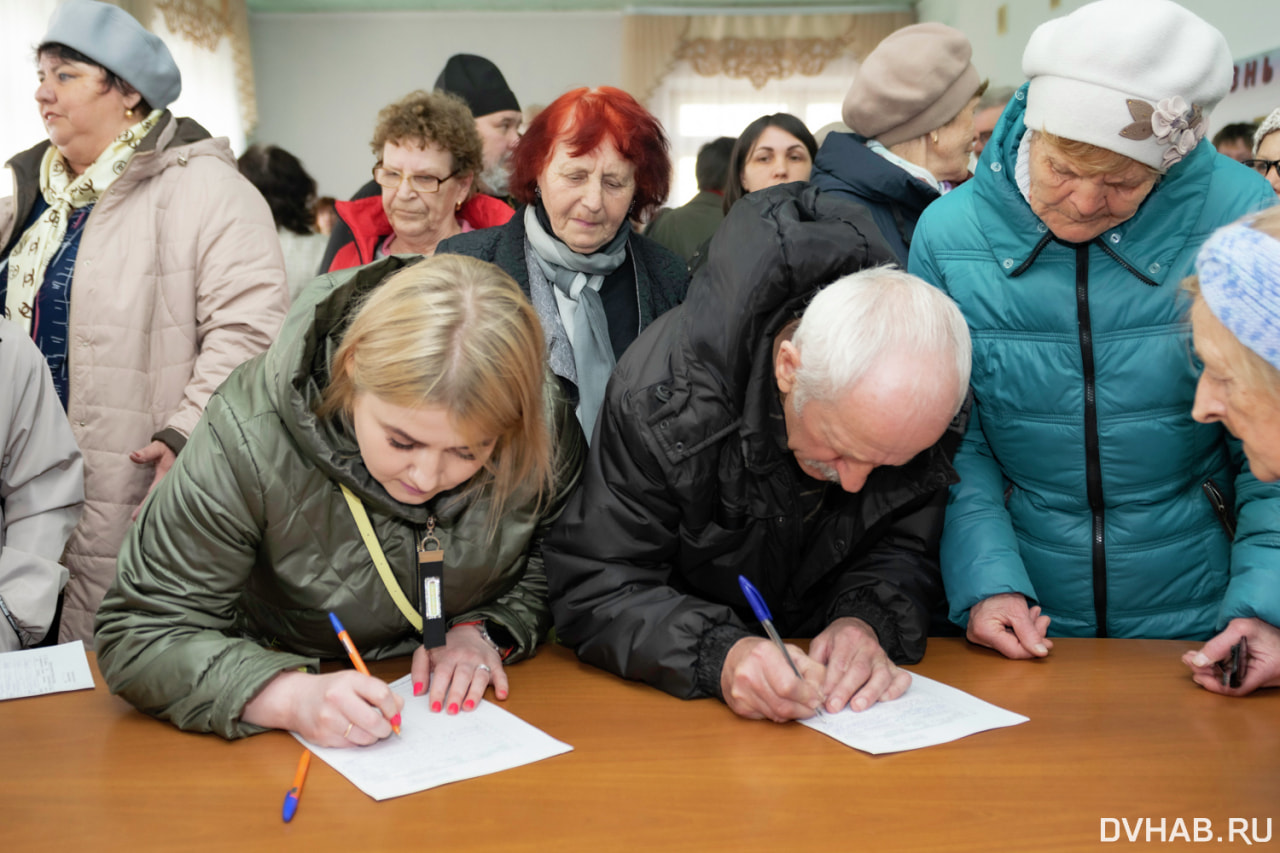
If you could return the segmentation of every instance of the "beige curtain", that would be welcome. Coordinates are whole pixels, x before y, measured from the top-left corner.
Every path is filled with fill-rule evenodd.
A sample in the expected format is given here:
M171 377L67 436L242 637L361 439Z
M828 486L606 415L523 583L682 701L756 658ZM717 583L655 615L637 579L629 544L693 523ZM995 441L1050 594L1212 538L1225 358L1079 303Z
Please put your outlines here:
M828 61L846 53L864 57L888 34L915 21L914 12L884 12L880 13L833 15L797 15L628 16L624 21L624 85L642 101L647 101L677 60L687 60L698 75L721 76L749 79L758 89L771 79L782 79L797 73L811 76L820 74Z
M246 135L252 135L257 123L256 96L252 61L246 0L113 0L147 26L157 15L161 15L168 30L194 46L210 52L217 50L223 38L229 39L234 63L234 73L241 120Z

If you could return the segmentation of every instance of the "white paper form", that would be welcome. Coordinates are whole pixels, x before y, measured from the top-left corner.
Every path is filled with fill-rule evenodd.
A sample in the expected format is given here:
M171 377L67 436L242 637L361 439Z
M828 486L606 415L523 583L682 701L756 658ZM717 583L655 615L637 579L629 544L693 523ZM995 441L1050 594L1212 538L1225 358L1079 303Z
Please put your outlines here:
M856 712L848 708L836 714L827 713L799 722L854 748L872 754L878 754L908 750L949 742L978 732L1025 723L1029 718L1000 708L957 689L913 673L911 686L904 695L895 700L879 703L864 711Z
M401 714L401 737L392 736L368 747L330 748L314 746L294 732L294 737L374 800L389 799L457 781L506 770L571 751L574 747L556 740L494 704L482 700L474 710L453 715L429 712L426 697L413 697L409 675L390 684L391 689L407 699Z
M52 693L95 688L82 640L62 645L0 653L0 700L42 695Z

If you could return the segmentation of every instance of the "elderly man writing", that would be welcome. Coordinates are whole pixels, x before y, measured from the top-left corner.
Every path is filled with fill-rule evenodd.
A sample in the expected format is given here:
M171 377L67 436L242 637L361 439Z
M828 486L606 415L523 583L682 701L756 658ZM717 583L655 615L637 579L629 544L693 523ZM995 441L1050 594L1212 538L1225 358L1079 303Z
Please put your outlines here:
M874 267L893 258L863 207L793 184L751 194L729 212L683 304L660 318L630 346L611 378L581 487L544 544L557 634L585 661L685 698L719 696L739 715L780 721L811 716L817 709L863 708L904 693L910 677L895 664L919 660L941 586L936 554L953 453L964 427L971 344L962 317L949 299L900 270ZM737 580L741 573L763 593L782 635L813 637L808 655L790 647L800 679L778 649L759 637Z

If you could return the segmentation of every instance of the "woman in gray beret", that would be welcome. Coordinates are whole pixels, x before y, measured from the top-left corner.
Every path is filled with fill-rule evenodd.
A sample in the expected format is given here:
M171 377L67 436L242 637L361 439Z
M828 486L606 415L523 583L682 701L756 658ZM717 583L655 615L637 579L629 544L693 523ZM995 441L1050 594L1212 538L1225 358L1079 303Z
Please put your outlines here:
M57 9L37 50L36 102L49 139L7 161L14 177L13 195L0 200L0 300L6 316L32 337L45 356L74 435L85 456L86 510L63 555L71 575L63 594L60 639L92 641L93 615L114 574L116 554L138 505L171 466L210 395L236 365L266 348L282 321L288 298L280 249L268 205L238 171L226 139L213 139L204 128L165 109L181 92L181 75L164 43L120 8L91 0L69 0Z
M834 192L866 205L902 266L906 264L916 222L929 204L969 177L969 160L976 136L974 123L975 109L986 87L970 60L973 47L960 31L942 24L930 22L907 26L889 35L864 59L843 102L843 121L854 133L832 133L825 139L814 163L812 183L827 192Z

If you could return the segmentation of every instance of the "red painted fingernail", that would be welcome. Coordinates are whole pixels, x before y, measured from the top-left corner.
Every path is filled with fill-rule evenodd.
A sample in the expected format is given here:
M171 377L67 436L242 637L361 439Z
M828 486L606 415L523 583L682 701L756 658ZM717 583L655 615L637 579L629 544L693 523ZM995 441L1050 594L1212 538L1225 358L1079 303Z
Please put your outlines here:
M437 701L432 704L431 709L433 713L439 713L442 708L442 702Z
M496 695L498 699L503 700L507 697L507 691L496 691Z
M473 700L467 699L463 706L465 710L470 711L475 705Z
M448 709L448 713L452 715L458 713L458 707L457 703L451 703Z
M419 696L424 692L425 688L424 684L420 682L415 682L413 686L413 692L414 696Z
M401 724L401 715L402 714L398 713L390 719L390 725L394 728L398 728Z

